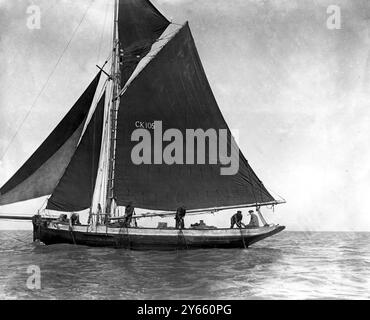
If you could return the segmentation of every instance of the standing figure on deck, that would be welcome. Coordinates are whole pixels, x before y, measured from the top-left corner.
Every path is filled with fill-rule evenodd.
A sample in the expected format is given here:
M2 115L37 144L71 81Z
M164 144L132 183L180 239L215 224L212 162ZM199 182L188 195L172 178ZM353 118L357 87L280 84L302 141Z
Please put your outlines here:
M71 216L70 221L71 219L71 223L72 227L74 225L81 225L79 217L79 214L77 213L72 213Z
M132 219L135 209L132 205L132 202L131 202L126 206L125 213L123 221L123 227L127 227L126 228L130 227Z
M184 223L184 218L186 214L186 209L183 207L179 207L177 210L175 218L176 222L176 229L180 229L180 230L185 228Z
M100 203L98 204L97 213L97 219L96 217L97 221L97 226L100 222L100 218L102 214L102 207Z
M245 227L246 227L244 223L242 223L243 216L241 211L237 211L237 213L232 216L231 219L231 227L229 228L233 229L235 224L236 224L238 228Z

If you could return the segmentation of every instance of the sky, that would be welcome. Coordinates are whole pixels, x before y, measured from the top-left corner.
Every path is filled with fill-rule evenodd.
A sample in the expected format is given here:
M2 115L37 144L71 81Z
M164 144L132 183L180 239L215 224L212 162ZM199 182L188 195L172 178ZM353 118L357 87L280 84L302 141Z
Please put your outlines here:
M370 220L366 200L370 192L370 68L369 59L370 37L370 3L366 0L274 0L152 0L153 4L167 17L178 23L189 21L206 73L221 110L231 129L240 131L240 148L259 177L274 195L281 195L288 202L272 211L264 210L267 220L287 226L288 230L311 231L370 231ZM5 183L37 148L64 116L97 72L95 65L103 62L110 52L113 0L94 0L84 20L76 33L47 85L33 107L32 106L89 5L89 0L0 0L0 151L0 184ZM45 198L0 208L0 213L34 213L42 204ZM31 30L27 26L27 7L33 3L41 8L41 29ZM327 7L333 3L341 9L341 29L329 29ZM210 225L229 225L229 214L201 218ZM27 228L26 223L2 221L0 225L2 229ZM19 126L19 131L12 144L7 148ZM20 126L28 113L26 121Z

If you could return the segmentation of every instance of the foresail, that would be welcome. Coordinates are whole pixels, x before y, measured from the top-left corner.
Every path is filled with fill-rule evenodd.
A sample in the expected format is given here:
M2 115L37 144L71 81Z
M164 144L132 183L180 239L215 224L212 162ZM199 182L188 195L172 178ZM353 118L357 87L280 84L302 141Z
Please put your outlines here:
M131 201L135 207L170 211L184 205L188 210L195 209L223 207L259 203L269 203L275 201L252 170L244 156L232 142L231 133L219 109L205 74L188 25L187 23L136 77L125 90L122 96L118 115L115 188L115 197L119 205L124 206ZM228 149L232 148L237 149L233 160L238 163L239 170L234 175L221 175L220 170L223 166L219 161L215 164L145 164L137 165L132 162L131 154L137 143L130 140L133 132L144 125L152 124L156 121L162 121L162 132L172 128L180 131L185 138L187 129L201 129L205 132L209 129L226 130L228 134ZM163 142L164 150L171 142ZM209 151L205 150L205 159L209 158ZM150 157L154 159L152 144Z
M152 45L161 35L166 29L170 23L153 5L149 0L119 0L119 6L118 25L121 48L123 51L123 60L121 66L121 80L123 86L131 75L140 61L150 50Z
M47 204L47 209L51 210L68 212L81 211L90 207L92 201L99 163L101 147L104 116L105 94L103 94L79 144L77 149L64 173Z
M0 205L5 205L36 198L51 194L62 176L72 157L75 151L83 129L85 121L92 103L100 78L100 72L68 113L55 129L37 150L19 170L0 190Z

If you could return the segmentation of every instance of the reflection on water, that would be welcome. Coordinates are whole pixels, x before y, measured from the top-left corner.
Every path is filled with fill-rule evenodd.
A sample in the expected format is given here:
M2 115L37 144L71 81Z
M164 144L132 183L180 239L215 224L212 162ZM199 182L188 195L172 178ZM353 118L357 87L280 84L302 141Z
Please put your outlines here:
M11 299L191 299L271 299L370 298L370 233L303 233L285 232L257 244L246 250L208 250L161 252L146 252L64 245L47 246L31 244L31 232L0 232L0 298ZM28 265L38 265L42 273L42 289L38 291L31 291L26 288L27 270Z

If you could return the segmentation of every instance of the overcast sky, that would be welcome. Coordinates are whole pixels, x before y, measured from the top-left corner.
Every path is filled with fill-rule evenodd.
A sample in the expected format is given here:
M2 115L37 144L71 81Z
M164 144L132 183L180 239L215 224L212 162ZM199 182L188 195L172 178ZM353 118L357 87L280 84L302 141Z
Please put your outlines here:
M370 215L367 208L367 197L370 193L370 67L369 63L370 31L370 3L366 0L339 1L289 0L152 0L162 13L177 22L189 21L208 77L220 107L230 127L240 131L240 147L259 177L269 189L285 198L288 203L267 214L268 220L286 225L291 230L370 230ZM13 136L42 88L90 2L86 0L0 0L0 155L4 153ZM113 0L95 0L54 74L4 158L0 160L0 184L5 183L35 150L64 116L97 72L95 64L104 62L110 51ZM27 7L32 3L39 5L42 11L40 31L27 29ZM335 4L341 8L341 30L328 30L327 25L327 6ZM44 199L0 208L0 212L34 213ZM211 224L229 224L229 216L217 216L205 221ZM0 222L0 228L21 228L26 225L20 223Z

